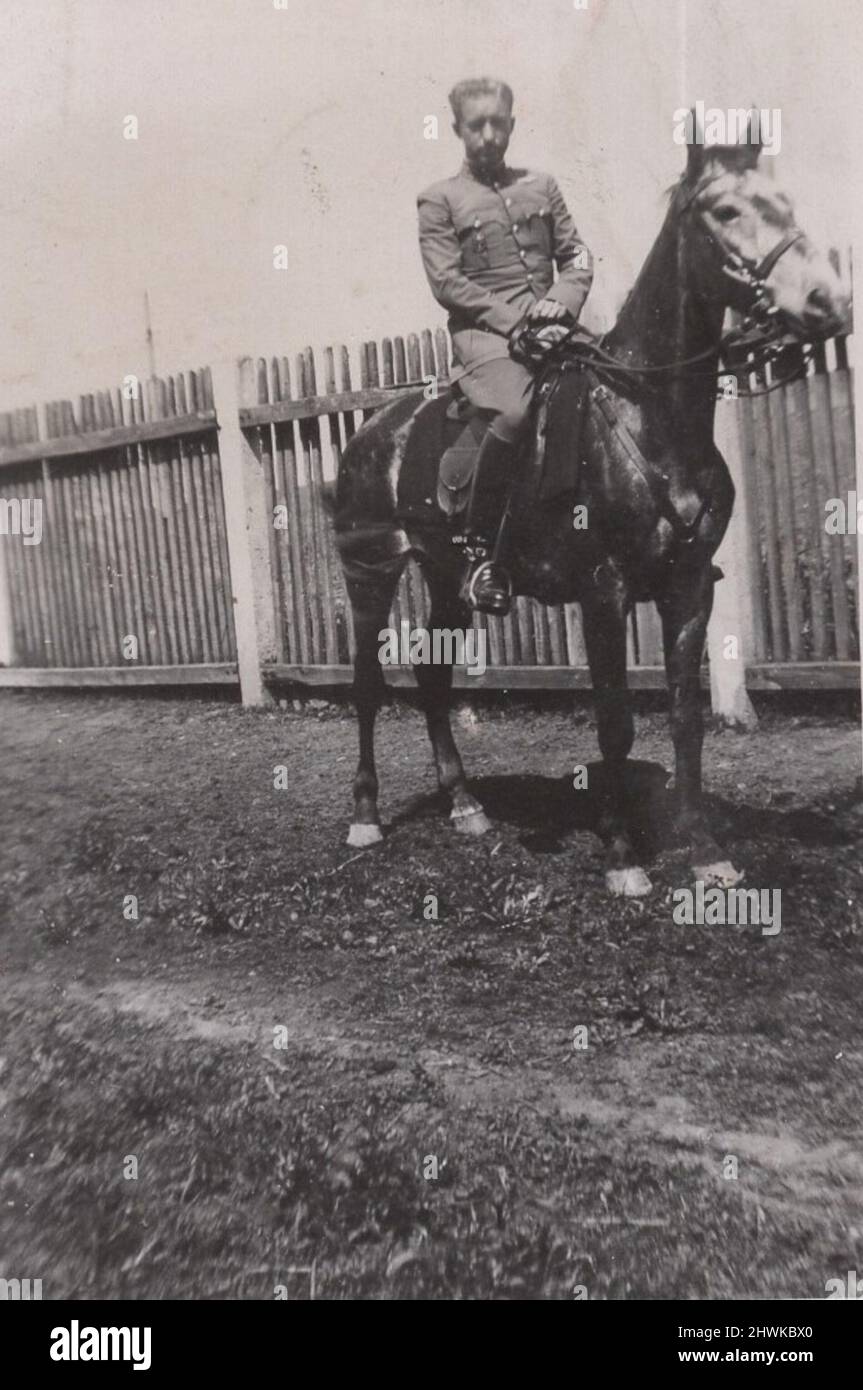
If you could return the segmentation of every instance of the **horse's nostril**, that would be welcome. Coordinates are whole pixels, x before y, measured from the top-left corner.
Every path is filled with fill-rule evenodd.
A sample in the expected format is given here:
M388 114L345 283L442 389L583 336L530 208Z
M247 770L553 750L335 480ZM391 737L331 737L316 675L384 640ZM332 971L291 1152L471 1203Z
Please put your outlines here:
M816 287L807 295L806 306L807 316L813 319L828 317L833 311L833 306L831 298L823 288Z

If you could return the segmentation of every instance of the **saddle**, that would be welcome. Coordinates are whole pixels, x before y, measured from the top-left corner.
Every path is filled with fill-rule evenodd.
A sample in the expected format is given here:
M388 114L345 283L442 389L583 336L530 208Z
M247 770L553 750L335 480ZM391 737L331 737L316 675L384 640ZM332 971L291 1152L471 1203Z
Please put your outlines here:
M472 482L480 447L489 423L489 414L472 405L456 387L450 393L452 398L447 405L445 415L445 429L448 442L440 460L437 484L437 504L448 518L457 517L467 508Z
M398 486L398 517L403 521L456 525L467 507L480 447L492 415L472 405L455 385L418 409L407 441ZM517 476L530 479L530 493L543 503L577 489L581 455L580 443L589 389L587 374L572 360L550 362L538 375ZM550 404L556 396L564 409L549 411Z

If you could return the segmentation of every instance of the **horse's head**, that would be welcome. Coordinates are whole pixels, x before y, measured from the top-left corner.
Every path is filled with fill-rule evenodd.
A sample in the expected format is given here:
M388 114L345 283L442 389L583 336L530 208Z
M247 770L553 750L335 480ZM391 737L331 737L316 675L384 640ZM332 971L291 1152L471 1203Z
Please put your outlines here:
M826 252L816 246L797 224L790 199L777 184L767 166L771 156L763 156L759 142L729 146L690 144L686 174L678 186L678 211L691 222L701 273L724 304L745 313L775 311L781 325L801 338L828 337L846 327L850 298Z

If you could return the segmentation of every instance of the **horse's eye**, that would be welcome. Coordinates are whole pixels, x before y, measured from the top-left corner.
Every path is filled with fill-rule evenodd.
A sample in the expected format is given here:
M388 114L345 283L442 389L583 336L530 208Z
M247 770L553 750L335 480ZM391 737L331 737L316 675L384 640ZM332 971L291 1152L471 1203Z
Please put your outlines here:
M739 217L739 213L738 209L730 205L725 205L714 210L714 215L717 220L723 223L728 223Z

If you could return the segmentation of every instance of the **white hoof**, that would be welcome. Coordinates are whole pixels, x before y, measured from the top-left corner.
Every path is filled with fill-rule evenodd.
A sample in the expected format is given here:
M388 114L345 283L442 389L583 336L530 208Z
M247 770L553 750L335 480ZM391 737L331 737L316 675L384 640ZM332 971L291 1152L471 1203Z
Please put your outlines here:
M465 835L477 837L487 833L492 829L492 824L482 809L480 808L474 811L460 812L452 811L450 817L453 827L457 832Z
M358 848L367 847L382 841L383 837L380 826L376 824L353 823L350 827L347 843L349 846Z
M741 881L744 876L742 872L737 871L729 861L721 861L703 866L692 866L696 881L701 881L707 886L716 886L724 888L732 887Z
M636 897L642 897L648 894L652 889L652 883L644 870L639 865L622 869L610 870L606 871L606 885L609 891L613 896Z

